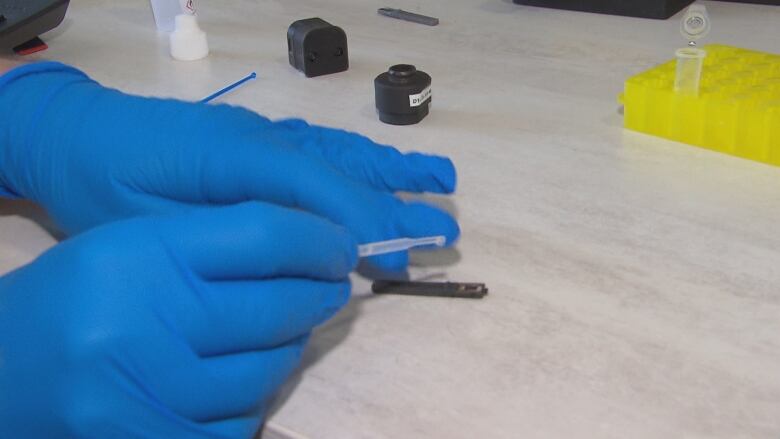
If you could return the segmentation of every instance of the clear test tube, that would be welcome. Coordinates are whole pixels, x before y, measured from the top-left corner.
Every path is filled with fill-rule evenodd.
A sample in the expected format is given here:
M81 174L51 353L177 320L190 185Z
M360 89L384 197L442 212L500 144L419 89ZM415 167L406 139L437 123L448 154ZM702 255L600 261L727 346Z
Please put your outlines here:
M676 76L675 80L674 91L679 94L696 96L699 92L699 87L703 63L707 51L694 47L680 48L676 52Z
M155 20L158 30L166 32L172 32L175 27L175 16L182 14L186 14L195 15L195 9L193 0L150 0Z

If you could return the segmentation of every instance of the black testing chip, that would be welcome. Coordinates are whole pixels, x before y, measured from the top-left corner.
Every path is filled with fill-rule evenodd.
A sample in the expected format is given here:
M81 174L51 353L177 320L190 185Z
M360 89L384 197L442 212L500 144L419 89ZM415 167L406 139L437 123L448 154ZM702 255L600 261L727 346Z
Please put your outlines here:
M373 293L378 294L390 294L420 296L478 299L485 297L488 293L488 289L485 284L481 283L436 282L423 282L401 281L380 280L374 282L372 286Z

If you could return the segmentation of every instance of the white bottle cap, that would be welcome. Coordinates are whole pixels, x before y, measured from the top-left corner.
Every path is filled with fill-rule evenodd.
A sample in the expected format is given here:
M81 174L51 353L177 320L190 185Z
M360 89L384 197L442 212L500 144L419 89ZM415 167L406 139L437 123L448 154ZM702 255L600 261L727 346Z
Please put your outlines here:
M174 59L184 61L191 61L201 59L207 56L209 53L207 38L205 32L201 30L198 24L196 16L187 14L176 15L175 22L175 29L170 35L170 49L171 55Z

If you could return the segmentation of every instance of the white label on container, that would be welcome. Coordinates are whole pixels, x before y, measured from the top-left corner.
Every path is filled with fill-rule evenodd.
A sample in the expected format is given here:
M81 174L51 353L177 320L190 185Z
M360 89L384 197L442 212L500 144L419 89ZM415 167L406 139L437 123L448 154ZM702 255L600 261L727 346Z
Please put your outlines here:
M410 95L409 98L410 103L410 107L417 107L423 104L427 100L432 96L432 90L430 86L421 91L419 94Z

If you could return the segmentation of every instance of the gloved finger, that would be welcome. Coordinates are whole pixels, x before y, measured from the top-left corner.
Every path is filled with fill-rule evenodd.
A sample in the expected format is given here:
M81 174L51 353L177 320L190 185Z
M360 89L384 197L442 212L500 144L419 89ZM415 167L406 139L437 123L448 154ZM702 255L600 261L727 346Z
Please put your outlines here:
M394 219L398 210L403 210L405 204L391 194L378 191L345 176L320 160L307 157L286 143L288 139L285 135L273 140L271 133L263 139L271 143L261 146L250 137L245 142L226 144L219 149L207 148L196 155L200 166L179 167L180 175L174 172L162 194L159 187L143 189L163 198L172 198L189 203L230 204L250 200L261 200L271 203L298 208L317 214L347 228L360 243L364 243L401 237ZM458 228L450 216L431 207L432 217L417 219L441 229L437 234L448 235L448 242L455 240L452 231ZM401 259L397 255L376 260L380 266L389 259L388 269L396 270ZM447 217L446 222L439 221L443 216Z
M153 114L143 113L148 118L158 118L163 119L172 117L171 112L187 112L187 117L190 121L188 128L194 134L202 137L221 136L225 133L219 132L229 126L232 133L250 133L274 124L269 119L255 112L242 107L225 104L217 104L205 105L188 103L186 107L182 107L180 102L174 100L153 98L163 103L156 108L157 112ZM149 98L140 98L132 96L138 106L135 111L148 112L149 106L143 102ZM154 134L158 136L171 136L170 143L174 143L178 140L174 137L182 134L176 130L171 130L167 132L159 132ZM143 126L129 127L127 129L144 130Z
M311 126L309 123L302 119L294 118L284 119L278 120L274 122L277 126L293 131L301 131L307 129Z
M174 257L182 258L185 264L205 279L217 280L240 279L257 279L279 277L297 277L342 281L354 268L357 261L355 240L345 229L309 213L258 202L248 202L242 204L212 209L200 209L185 217L175 216L159 222L161 229L159 234Z
M320 282L303 279L276 279L263 281L234 281L209 283L197 297L198 303L194 317L184 320L182 330L192 347L201 357L206 357L273 348L304 335L333 316L348 302L351 290L349 280L342 282Z
M202 359L191 371L182 372L190 379L196 380L188 383L179 379L180 386L188 384L192 389L190 398L182 398L175 403L174 410L195 421L205 423L262 413L281 386L298 366L308 336L304 336L271 350L248 352ZM183 394L188 393L181 389Z
M407 251L398 252L382 255L367 257L361 260L357 272L365 277L376 279L383 279L389 277L393 278L405 272L408 266L409 260L409 256Z
M402 237L420 237L422 231L436 235L445 235L449 243L454 242L458 234L457 223L450 215L434 207L423 210L412 208L410 218L403 218L409 215L407 204L390 194L376 190L348 178L329 167L285 148L277 147L243 148L206 161L211 169L203 174L207 182L200 185L208 188L208 199L224 202L235 202L242 197L249 197L301 208L325 217L349 229L360 243L365 243ZM405 263L401 255L374 259L376 263L388 269L394 270ZM276 168L288 170L284 173L268 172L265 163L274 163Z
M106 438L139 438L150 437L151 431L156 437L163 438L192 439L211 439L215 437L226 437L238 439L244 439L252 436L217 436L214 432L224 430L208 424L200 424L171 411L166 407L161 407L159 402L149 395L145 394L137 394L127 399L121 413L117 413L112 405L97 403L94 410L84 415L79 415L64 421L67 426L68 437L89 439ZM126 419L133 419L128 423Z
M67 427L70 437L90 438L103 437L147 437L151 431L162 437L189 438L212 438L206 428L196 423L186 410L181 409L185 404L198 399L206 400L211 396L199 388L201 377L195 374L202 361L176 333L169 330L166 323L161 318L151 317L138 323L147 327L158 327L150 333L157 333L162 335L144 340L145 346L139 351L139 346L123 342L124 334L113 340L111 331L98 331L99 336L92 341L98 345L91 349L82 345L78 355L83 356L83 363L74 369L72 379L63 384L63 408L56 414ZM121 401L122 413L116 413L117 401ZM130 418L134 422L126 423L122 416Z
M449 214L442 210L422 202L410 202L405 204L403 209L399 209L394 212L393 222L396 226L401 236L416 237L443 235L446 237L446 245L449 246L455 242L459 235L459 226Z
M214 437L233 439L247 439L256 437L261 427L263 420L263 414L259 414L249 415L210 422L203 424L204 428L208 430Z
M456 170L451 160L445 157L416 153L403 154L395 148L375 143L370 139L359 134L330 128L310 125L303 121L294 119L277 122L279 126L294 132L296 147L310 155L319 157L349 177L370 185L379 190L393 192L397 191L418 192L451 193L455 191L457 180Z
M411 202L393 210L386 222L393 225L392 238L403 237L417 238L422 237L442 235L446 237L445 246L452 246L458 239L460 232L457 222L447 213L439 209L424 203ZM398 252L394 253L366 258L365 262L374 266L378 271L393 274L403 271L408 264L408 252Z

